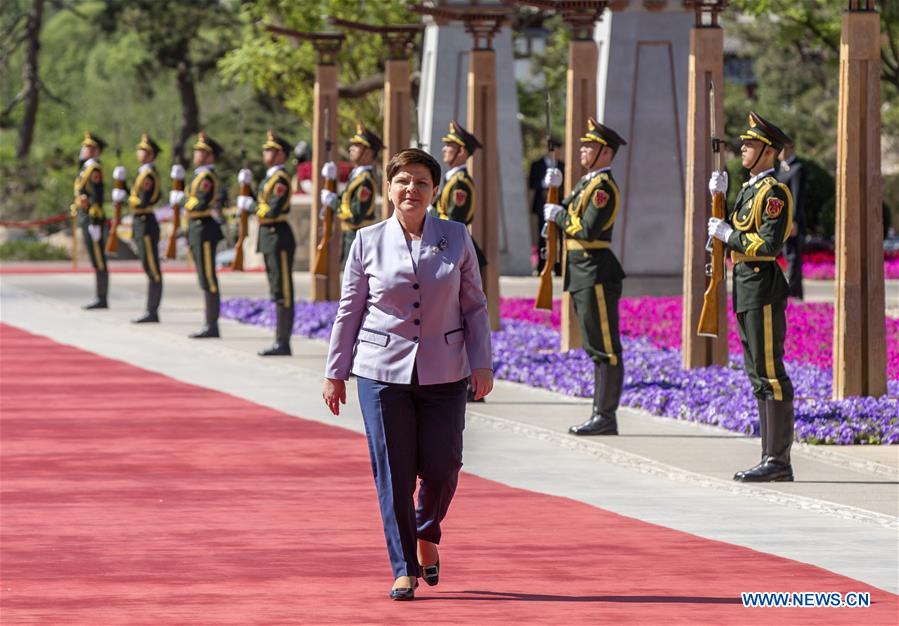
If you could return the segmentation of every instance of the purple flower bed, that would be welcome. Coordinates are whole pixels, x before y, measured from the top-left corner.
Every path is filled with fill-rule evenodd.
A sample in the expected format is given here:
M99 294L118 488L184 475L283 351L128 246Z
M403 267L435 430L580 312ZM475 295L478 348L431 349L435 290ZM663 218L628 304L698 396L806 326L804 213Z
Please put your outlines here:
M828 303L807 303L790 300L787 309L787 334L785 344L785 358L789 361L808 364L830 371L832 367L833 324L834 320L833 306ZM646 338L658 347L680 350L681 343L682 302L680 297L626 297L620 301L620 328L623 336ZM561 300L555 299L552 313L533 309L533 299L519 298L502 298L500 312L503 319L515 319L544 325L559 330ZM899 379L899 319L887 317L886 322L887 352L887 376L891 379ZM733 312L728 310L728 340L730 357L742 360L742 350L737 330L737 323Z
M629 327L622 339L625 355L626 376L622 404L662 416L715 425L746 434L759 434L755 403L742 364L739 347L727 367L712 367L689 370L681 370L679 348L667 346L662 342L672 342L673 328L679 345L679 306L676 320L672 320L674 298L627 298L622 303L622 327ZM590 397L593 385L593 364L582 350L559 353L560 336L547 313L533 310L531 300L504 299L502 305L502 330L493 333L494 365L497 377L578 397ZM829 369L793 359L786 365L796 390L796 439L811 443L844 444L899 444L899 380L888 381L888 396L883 398L854 398L842 401L830 401L831 374ZM294 333L301 336L327 340L336 310L336 302L316 303L297 301ZM274 328L274 304L265 300L227 299L222 305L223 318ZM651 332L640 336L636 330L644 327Z

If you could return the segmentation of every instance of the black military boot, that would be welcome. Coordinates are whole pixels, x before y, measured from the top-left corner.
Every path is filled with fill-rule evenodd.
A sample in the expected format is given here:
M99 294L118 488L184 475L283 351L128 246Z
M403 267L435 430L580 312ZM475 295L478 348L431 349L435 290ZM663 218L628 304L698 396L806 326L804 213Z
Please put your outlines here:
M214 293L204 290L206 323L201 330L189 335L192 338L216 338L220 337L217 321L219 316L220 302L220 297L218 292Z
M162 282L155 282L151 280L148 287L147 310L142 316L131 321L136 324L145 323L159 323L158 308L161 300L162 290Z
M794 419L793 405L791 401L780 401L768 399L766 405L767 435L765 453L766 459L761 465L745 472L740 479L734 478L742 482L792 482L794 478L790 458L790 451L793 439Z
M96 296L95 300L88 304L83 306L84 310L107 309L108 307L107 297L108 291L108 271L95 271L96 287Z
M581 424L570 427L569 433L580 436L593 436L614 435L618 434L616 414L623 384L623 365L613 366L606 361L595 367L594 395L592 416Z
M274 344L269 348L258 351L258 356L289 356L292 354L290 344L290 340L294 318L294 308L292 304L288 308L276 304L276 336Z
M742 470L735 473L734 480L742 480L742 477L748 472L752 472L758 470L767 461L767 431L766 408L766 400L757 398L757 402L762 450L760 463L753 467L747 470Z

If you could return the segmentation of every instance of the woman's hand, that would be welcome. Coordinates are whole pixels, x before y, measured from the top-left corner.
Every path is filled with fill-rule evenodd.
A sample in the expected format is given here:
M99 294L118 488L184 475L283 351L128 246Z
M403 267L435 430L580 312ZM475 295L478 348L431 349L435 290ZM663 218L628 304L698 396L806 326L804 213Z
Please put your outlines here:
M474 400L479 400L485 397L492 391L493 385L493 371L488 368L473 369L470 378Z
M326 378L324 382L322 394L324 400L333 415L339 415L340 410L339 407L340 404L346 404L346 392L345 381L338 379L334 379Z

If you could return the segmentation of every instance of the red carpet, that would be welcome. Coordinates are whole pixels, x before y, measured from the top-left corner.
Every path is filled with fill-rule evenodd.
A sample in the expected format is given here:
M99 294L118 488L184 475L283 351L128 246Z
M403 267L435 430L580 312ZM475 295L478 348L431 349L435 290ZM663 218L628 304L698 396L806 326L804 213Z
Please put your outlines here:
M0 325L0 373L2 377L2 554L2 624L349 624L353 623L554 624L779 624L896 623L897 597L819 568L655 526L573 501L515 489L465 474L445 528L440 586L422 589L415 603L393 603L386 596L391 580L363 436L292 417L225 394L197 387ZM740 603L739 591L835 591L871 591L870 609L744 609Z

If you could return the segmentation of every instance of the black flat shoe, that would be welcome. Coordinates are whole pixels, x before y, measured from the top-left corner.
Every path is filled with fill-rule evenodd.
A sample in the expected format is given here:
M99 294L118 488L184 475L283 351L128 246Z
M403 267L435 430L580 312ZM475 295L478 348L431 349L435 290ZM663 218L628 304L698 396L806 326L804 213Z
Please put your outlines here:
M159 323L159 318L157 313L147 312L145 314L139 317L132 320L132 323L136 324L151 323Z
M107 309L109 308L106 299L97 299L92 302L82 307L85 310L92 310Z
M190 334L189 337L192 338L219 338L220 336L218 327L217 326L205 326L199 331Z
M595 415L590 418L581 424L570 427L568 433L578 436L613 436L618 435L617 420L615 417L609 417L601 415Z
M433 586L437 585L439 581L439 573L440 561L439 558L435 564L427 566L421 566L422 577L426 584Z
M734 480L738 482L794 482L794 477L791 465L769 460L751 469L735 473Z
M419 585L416 578L414 587L411 588L407 587L392 589L389 594L390 599L397 601L409 601L414 600L414 590Z

